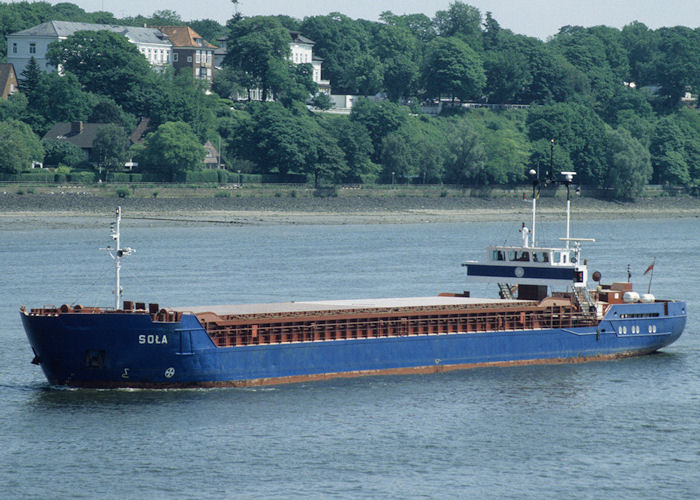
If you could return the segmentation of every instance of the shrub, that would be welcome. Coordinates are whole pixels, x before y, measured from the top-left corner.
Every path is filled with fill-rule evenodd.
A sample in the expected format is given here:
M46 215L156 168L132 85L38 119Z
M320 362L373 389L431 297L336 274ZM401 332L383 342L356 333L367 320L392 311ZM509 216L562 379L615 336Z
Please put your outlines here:
M116 193L119 198L125 198L129 196L130 192L128 188L124 187L120 187L116 189Z

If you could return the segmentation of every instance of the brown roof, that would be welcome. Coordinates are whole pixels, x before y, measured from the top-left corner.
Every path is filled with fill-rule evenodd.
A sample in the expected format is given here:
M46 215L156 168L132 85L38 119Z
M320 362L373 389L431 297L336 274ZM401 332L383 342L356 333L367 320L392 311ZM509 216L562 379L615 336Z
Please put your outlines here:
M7 98L10 92L10 88L9 84L13 83L15 92L17 89L18 83L13 64L11 63L0 63L0 92L3 98ZM5 94L7 91L7 95Z
M145 134L149 127L150 123L150 119L145 117L140 120L138 125L130 135L129 138L131 144L142 143L144 139Z
M4 82L9 78L12 73L14 73L14 67L12 63L0 63L0 81Z
M167 35L174 47L188 47L217 48L205 40L196 32L187 26L154 26L159 30L166 35Z

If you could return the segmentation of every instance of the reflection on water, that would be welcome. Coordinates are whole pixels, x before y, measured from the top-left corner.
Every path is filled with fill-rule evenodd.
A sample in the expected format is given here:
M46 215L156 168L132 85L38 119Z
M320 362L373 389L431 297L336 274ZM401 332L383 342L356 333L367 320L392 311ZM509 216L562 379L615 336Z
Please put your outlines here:
M39 368L29 363L32 357L19 320L18 306L65 303L111 305L112 263L99 248L109 244L108 217L103 228L86 222L48 227L37 219L25 227L0 228L0 339L0 419L3 423L0 480L5 497L354 497L565 497L573 491L580 497L664 497L689 498L700 496L696 467L700 449L700 346L697 313L700 309L693 263L700 260L696 220L580 221L574 225L574 235L597 238L583 248L593 270L601 270L605 282L626 280L628 263L638 289L646 289L649 277L641 274L656 256L652 293L660 297L685 298L690 315L686 331L679 341L655 355L598 363L478 369L429 375L357 378L263 388L171 390L67 390L48 387ZM426 295L470 289L473 295L496 294L490 287L466 286L461 261L482 258L486 245L519 242L519 221L495 223L347 226L199 226L168 223L123 221L123 242L138 251L124 262L123 282L127 299L173 305ZM553 242L564 230L559 220L538 226L538 240Z

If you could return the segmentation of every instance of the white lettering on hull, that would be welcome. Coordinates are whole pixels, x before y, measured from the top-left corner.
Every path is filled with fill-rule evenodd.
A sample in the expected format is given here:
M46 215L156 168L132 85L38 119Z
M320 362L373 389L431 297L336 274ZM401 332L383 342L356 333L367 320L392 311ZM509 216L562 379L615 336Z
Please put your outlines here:
M138 340L139 344L154 344L159 345L168 343L167 337L165 334L161 335L155 334L150 334L148 335L139 335Z

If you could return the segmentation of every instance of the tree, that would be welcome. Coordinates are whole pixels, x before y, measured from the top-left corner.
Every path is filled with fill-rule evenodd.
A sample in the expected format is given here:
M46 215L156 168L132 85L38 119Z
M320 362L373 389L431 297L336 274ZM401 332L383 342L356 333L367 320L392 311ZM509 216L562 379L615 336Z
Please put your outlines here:
M527 58L522 54L510 51L499 51L497 52L490 52L485 56L484 69L487 76L486 89L491 103L529 103L524 97L527 93L532 83L533 78L530 72Z
M462 100L477 99L481 97L486 80L482 62L478 54L459 38L437 38L429 43L422 73L428 95L438 97L445 95Z
M34 130L43 134L54 122L81 121L86 120L90 112L90 102L87 94L82 91L80 83L74 75L67 73L62 76L55 72L41 74L33 97L28 104L28 111L30 115L27 119Z
M281 69L282 71L278 79L278 84L273 88L275 99L287 107L291 107L294 102L306 102L318 92L318 86L313 80L313 66L309 63L295 64L290 61L286 61L286 68L283 63Z
M419 74L419 55L418 42L409 29L401 26L383 25L378 31L375 37L375 52L383 63L384 70L383 79L383 87L392 101L397 102L400 98L409 96L414 90Z
M481 14L478 9L457 0L450 4L447 11L437 11L433 21L437 32L442 37L457 37L461 39L470 46L473 50L481 50Z
M159 106L150 113L154 127L167 122L186 122L197 136L201 144L205 143L207 139L216 136L216 116L214 112L217 106L218 100L217 96L205 94L199 81L195 80L192 74L187 71L174 76L164 75L157 77L159 94L157 97Z
M635 82L640 86L656 83L655 80L653 59L657 50L658 42L658 38L655 32L642 23L635 21L623 27L621 34L622 43L628 55L631 81Z
M109 171L114 171L124 166L125 162L129 159L127 150L129 145L128 139L124 130L121 126L114 124L108 124L96 131L96 136L93 145L93 158L102 172L103 169L106 176Z
M351 182L375 182L377 173L377 167L371 160L374 149L371 139L366 127L357 121L353 121L344 116L326 116L321 126L328 129L343 152L348 169L346 181Z
M664 99L663 105L667 109L676 109L680 104L680 99L687 89L700 89L700 30L678 26L673 28L660 28L657 32L659 39L659 52L655 61L657 81L661 86L659 93Z
M98 97L97 101L93 107L87 120L92 123L113 123L121 126L127 131L133 130L136 125L136 118L132 115L124 111L121 106L109 98L103 97Z
M22 120L25 119L28 103L27 97L21 92L11 94L6 100L0 100L0 121L6 121L10 119Z
M167 9L163 9L154 12L151 17L152 23L153 25L162 26L172 26L185 25L180 15L175 12L175 11Z
M343 94L355 94L370 95L376 93L377 86L381 86L382 76L379 59L371 55L371 37L363 24L337 12L333 12L326 16L312 16L305 18L299 30L306 36L315 41L314 53L324 59L323 70L324 78L331 80L335 92Z
M145 84L151 71L149 64L135 45L129 42L123 35L107 31L79 31L64 40L50 44L47 53L47 57L51 64L75 75L86 90L112 98L118 103L126 102L130 90Z
M289 33L278 20L272 17L256 16L227 24L230 30L229 37L228 51L224 63L247 73L253 77L253 81L262 91L262 101L266 100L269 93L273 88L279 88L281 79L286 76L287 62L290 52L290 38Z
M367 99L361 99L354 103L350 115L350 120L362 124L367 130L372 141L374 151L372 155L372 159L375 163L379 163L382 149L382 142L385 136L397 129L405 122L408 116L407 109L386 101L374 102Z
M181 122L166 122L159 126L156 131L149 135L146 139L143 147L136 159L145 170L159 174L171 181L175 181L180 178L189 170L200 170L206 153L198 138L187 123Z
M60 165L75 167L86 160L86 156L84 152L81 148L66 140L49 139L45 139L41 141L45 152L44 163L47 166L52 166L56 167Z
M25 94L30 101L33 99L42 74L41 70L38 63L32 55L29 61L23 71L21 72L19 80L19 88L21 92Z
M554 139L556 144L556 149L562 148L568 152L578 174L577 179L580 183L601 186L605 183L606 170L604 156L606 145L605 124L589 106L576 103L557 103L550 105L530 108L527 119L529 139L534 142L541 139L547 141ZM562 170L557 166L558 171Z
M398 180L400 182L406 182L406 180L417 175L415 153L410 146L399 132L392 132L385 137L382 143L381 157L383 166L382 175L384 182L393 183Z
M380 14L379 19L388 25L405 27L419 40L424 44L436 37L435 27L431 19L424 14L416 14L396 15L389 11L385 11Z
M454 128L447 139L448 145L445 167L446 182L464 185L472 183L478 185L486 184L486 174L484 167L486 158L483 143L480 136L467 121L456 122Z
M316 145L313 135L314 131L307 129L308 125L302 117L302 113L307 111L296 108L292 110L287 109L278 103L264 102L251 104L251 121L241 121L241 126L238 131L239 139L239 148L238 155L255 163L260 173L266 173L276 171L283 174L289 172L304 172L310 163L315 157L315 150Z
M683 155L685 140L685 135L677 123L674 116L670 115L658 121L652 137L650 146L651 160L654 170L653 179L655 183L663 184L686 185L690 180L689 167Z
M313 98L311 102L313 106L318 109L325 110L331 109L333 107L333 103L331 99L327 93L323 92L318 92Z
M0 122L0 172L13 174L18 173L31 167L33 161L43 161L44 155L44 151L39 138L35 135L27 124L16 120L11 120Z
M216 76L212 84L212 91L221 97L235 99L248 93L250 89L254 88L255 84L251 76L230 66L224 66L221 69L216 71Z
M608 165L606 186L611 189L613 198L627 200L632 199L640 195L651 178L652 170L649 153L646 148L630 135L626 129L609 130L607 137L607 161Z
M323 179L335 183L341 182L347 177L349 168L345 158L344 153L331 133L324 128L320 127L318 122L312 117L308 117L304 118L305 128L313 136L315 144L310 150L310 156L303 171L314 175L314 184L317 188Z

